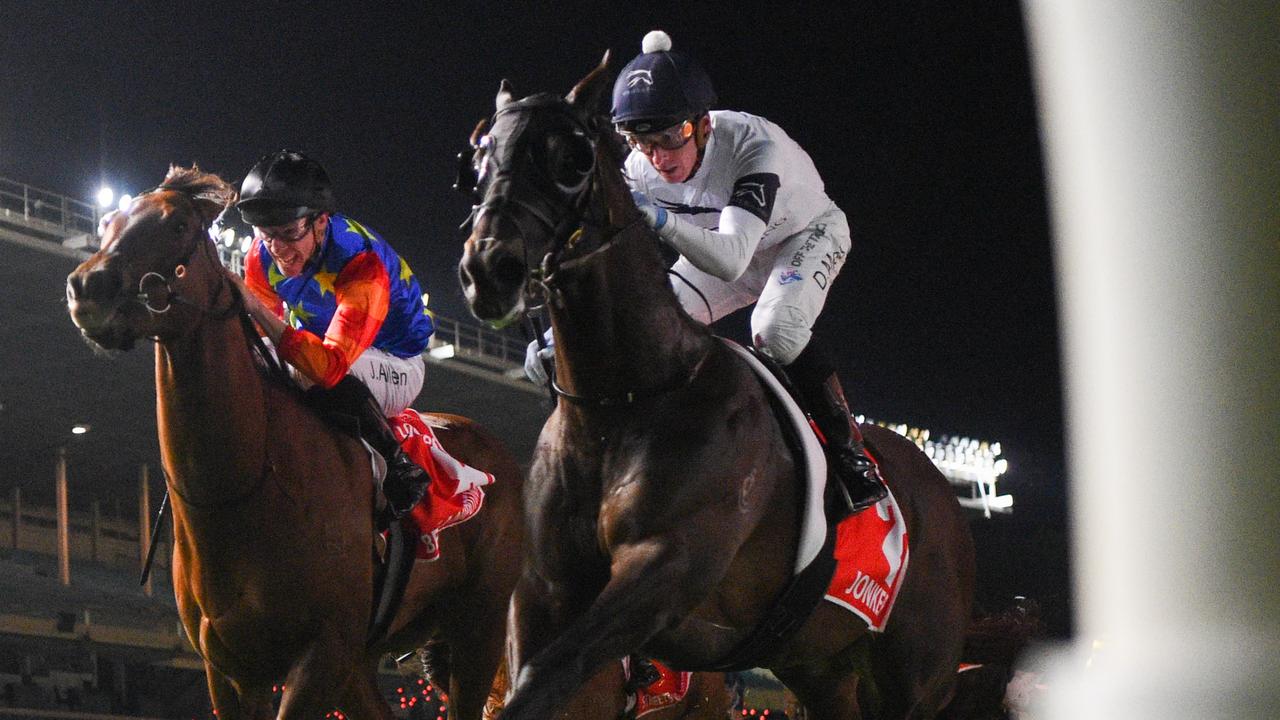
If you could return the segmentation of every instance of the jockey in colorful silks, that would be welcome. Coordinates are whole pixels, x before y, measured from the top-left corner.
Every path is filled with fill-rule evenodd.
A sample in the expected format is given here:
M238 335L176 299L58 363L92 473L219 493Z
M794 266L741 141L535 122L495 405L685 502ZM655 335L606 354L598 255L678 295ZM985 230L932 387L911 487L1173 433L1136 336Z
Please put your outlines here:
M284 150L263 157L243 180L238 208L244 220L254 228L254 240L245 261L245 283L253 294L245 301L250 314L323 408L358 419L361 436L386 459L389 468L382 489L392 514L398 517L409 511L425 494L430 477L403 452L387 420L407 408L422 389L425 367L422 357L435 326L424 305L422 289L407 263L375 231L337 212L329 176L317 162L299 152Z

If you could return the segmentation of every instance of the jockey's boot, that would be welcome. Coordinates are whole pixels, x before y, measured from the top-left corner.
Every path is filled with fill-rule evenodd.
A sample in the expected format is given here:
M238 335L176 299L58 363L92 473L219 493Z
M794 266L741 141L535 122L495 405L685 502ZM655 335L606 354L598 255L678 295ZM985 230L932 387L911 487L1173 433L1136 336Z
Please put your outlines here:
M825 437L828 460L832 465L850 515L855 514L873 505L885 497L887 493L874 464L866 454L860 429L852 417L837 374L833 372L817 387L802 387L801 391L804 395L819 429Z
M661 679L660 670L647 658L638 654L631 654L629 658L629 677L624 688L627 693L633 693L648 687Z
M412 509L424 496L430 482L430 476L404 452L379 404L370 391L357 377L347 374L331 389L321 392L322 402L328 409L355 417L361 437L377 452L383 456L387 466L386 478L383 482L383 493L393 517L399 518Z

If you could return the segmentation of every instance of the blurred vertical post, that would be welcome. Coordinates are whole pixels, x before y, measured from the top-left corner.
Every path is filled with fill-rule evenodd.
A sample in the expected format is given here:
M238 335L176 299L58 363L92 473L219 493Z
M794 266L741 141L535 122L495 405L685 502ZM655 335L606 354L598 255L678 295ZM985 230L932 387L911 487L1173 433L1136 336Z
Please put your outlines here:
M151 523L149 480L149 466L145 462L140 466L139 483L139 535L140 569L145 563L150 545L152 528ZM150 598L153 594L153 582L150 573L143 585L144 594Z
M91 560L96 563L100 561L100 549L102 528L101 507L99 501L96 499L91 502Z
M22 502L21 487L14 486L12 493L12 547L16 552L20 547L20 537L22 522Z
M57 544L59 575L60 582L64 586L70 586L69 514L68 509L67 482L67 452L65 447L58 447L56 470L56 482Z
M1157 0L1026 0L1055 221L1055 250L1062 301L1079 648L1058 655L1048 718L1275 718L1280 699L1280 538L1275 519L1280 516L1280 111L1279 9L1274 0L1176 4ZM1106 639L1086 664L1085 652L1093 640Z

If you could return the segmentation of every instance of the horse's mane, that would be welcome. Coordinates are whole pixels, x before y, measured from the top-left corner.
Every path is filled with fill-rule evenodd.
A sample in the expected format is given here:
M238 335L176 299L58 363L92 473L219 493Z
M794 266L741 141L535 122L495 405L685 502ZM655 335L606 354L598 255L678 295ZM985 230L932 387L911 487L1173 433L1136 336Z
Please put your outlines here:
M203 172L194 164L189 168L171 165L162 185L166 188L182 192L194 198L212 202L224 208L234 202L237 196L235 188L215 174Z

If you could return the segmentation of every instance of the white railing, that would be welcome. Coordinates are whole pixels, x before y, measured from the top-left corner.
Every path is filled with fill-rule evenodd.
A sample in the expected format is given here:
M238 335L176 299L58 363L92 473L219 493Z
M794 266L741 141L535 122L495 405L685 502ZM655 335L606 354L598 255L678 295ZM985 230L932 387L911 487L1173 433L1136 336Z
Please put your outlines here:
M12 180L0 176L0 218L20 218L27 224L64 236L83 234L95 234L100 213L96 207L88 203Z

